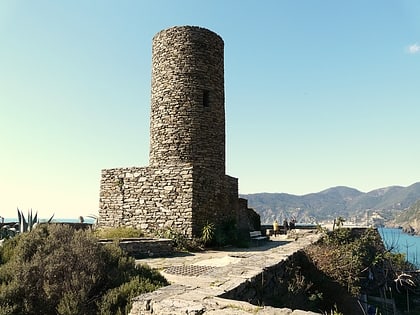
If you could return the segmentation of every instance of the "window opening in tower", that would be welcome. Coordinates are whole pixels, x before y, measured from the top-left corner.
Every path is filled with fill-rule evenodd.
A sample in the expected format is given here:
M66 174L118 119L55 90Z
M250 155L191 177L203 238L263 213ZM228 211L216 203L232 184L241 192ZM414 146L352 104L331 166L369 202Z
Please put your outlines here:
M204 107L208 107L210 106L209 101L209 93L211 93L207 90L203 90L203 105Z

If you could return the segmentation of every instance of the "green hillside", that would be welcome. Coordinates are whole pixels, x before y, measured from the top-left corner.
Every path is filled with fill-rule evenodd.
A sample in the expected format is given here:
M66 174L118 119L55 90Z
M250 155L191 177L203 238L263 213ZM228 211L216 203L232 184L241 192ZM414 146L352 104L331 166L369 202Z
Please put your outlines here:
M417 219L420 219L420 200L417 200L415 203L406 210L401 212L395 219L395 223L399 224L403 224L407 222L413 221Z
M407 187L393 186L378 189L365 193L352 188L341 186L330 188L317 193L306 194L301 196L283 193L269 193L243 194L239 196L248 200L248 205L261 215L261 223L272 223L274 219L281 220L288 218L294 217L300 222L305 222L310 223L318 221L330 220L340 216L346 218L358 218L362 220L369 214L374 212L379 213L388 223L398 215L406 211L418 200L420 200L420 182ZM418 217L420 213L414 214L415 210L411 210L405 215L408 217L401 217L401 222L406 222L411 218Z

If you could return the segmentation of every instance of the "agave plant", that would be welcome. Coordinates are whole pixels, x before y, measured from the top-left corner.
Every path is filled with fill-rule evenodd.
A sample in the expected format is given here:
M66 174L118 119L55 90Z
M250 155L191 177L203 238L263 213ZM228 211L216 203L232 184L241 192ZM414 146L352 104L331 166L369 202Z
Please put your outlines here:
M22 233L27 232L32 230L38 222L38 215L36 211L34 216L32 210L28 210L28 214L26 219L21 210L17 209L18 214L19 226L19 232Z
M4 224L0 229L0 240L6 239L14 237L17 233L17 231L13 225L9 224Z
M27 219L21 210L17 209L19 222L19 232L22 233L31 231L35 227L38 222L38 213L33 214L32 209L28 211ZM46 223L50 223L55 215L52 215L50 219Z

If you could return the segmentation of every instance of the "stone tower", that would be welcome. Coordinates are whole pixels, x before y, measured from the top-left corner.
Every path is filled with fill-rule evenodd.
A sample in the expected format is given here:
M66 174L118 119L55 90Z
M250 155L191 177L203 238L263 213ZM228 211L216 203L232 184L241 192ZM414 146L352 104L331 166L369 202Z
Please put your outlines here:
M171 228L182 232L187 236L200 236L202 228L206 223L223 224L235 221L244 230L248 225L249 209L238 199L238 180L225 174L225 122L224 99L224 42L218 35L204 28L188 26L170 28L160 32L153 37L152 70L152 86L150 128L150 159L148 167L115 168L102 170L98 226L133 226L152 233L160 229Z
M225 173L225 124L224 101L224 44L222 39L216 34L206 29L195 27L175 27L160 32L153 38L151 121L150 131L151 135L150 160L150 166L164 166L182 163L191 163L195 166L209 169L220 175Z

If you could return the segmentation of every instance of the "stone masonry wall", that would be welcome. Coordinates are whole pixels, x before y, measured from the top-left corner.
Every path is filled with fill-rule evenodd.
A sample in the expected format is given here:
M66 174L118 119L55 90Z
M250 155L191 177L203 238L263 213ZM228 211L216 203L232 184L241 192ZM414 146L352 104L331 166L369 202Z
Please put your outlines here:
M211 172L205 172L201 169L194 172L193 197L193 231L195 235L200 235L203 226L210 222L217 224L224 224L228 222L232 222L237 219L238 187L238 179L226 175L220 176Z
M130 226L142 229L145 231L152 232L165 227L171 227L183 231L187 235L192 235L192 186L193 182L191 165L187 164L165 168L139 167L106 169L102 171L100 199L100 217L98 222L99 226Z
M222 39L215 33L200 27L185 26L171 28L160 32L153 37L152 56L152 88L150 133L151 137L150 154L150 166L165 166L180 163L190 162L196 167L209 169L220 176L225 175L225 122L224 99L224 44Z
M102 170L99 217L99 226L134 226L150 233L167 226L179 230L189 237L201 235L202 227L208 223L218 224L235 221L240 222L239 218L242 214L238 205L238 180L225 174L224 42L221 37L209 30L194 26L171 27L156 34L152 44L152 84L150 130L150 146L149 167L118 168Z
M181 231L189 237L199 235L203 226L208 222L219 223L235 220L237 216L237 201L238 183L237 178L224 175L223 179L215 178L213 183L209 183L210 173L206 176L194 170L189 164L181 166L164 168L140 167L106 169L102 171L100 202L101 215L98 222L98 226L109 226L113 227L128 226L139 228L147 232L154 232L160 229L168 227Z
M119 239L117 243L121 249L125 251L128 255L137 259L153 257L167 257L173 255L174 251L173 244L173 240L169 239L165 239L135 238L130 238L126 239ZM115 242L117 240L111 239L102 239L98 241L103 244Z

